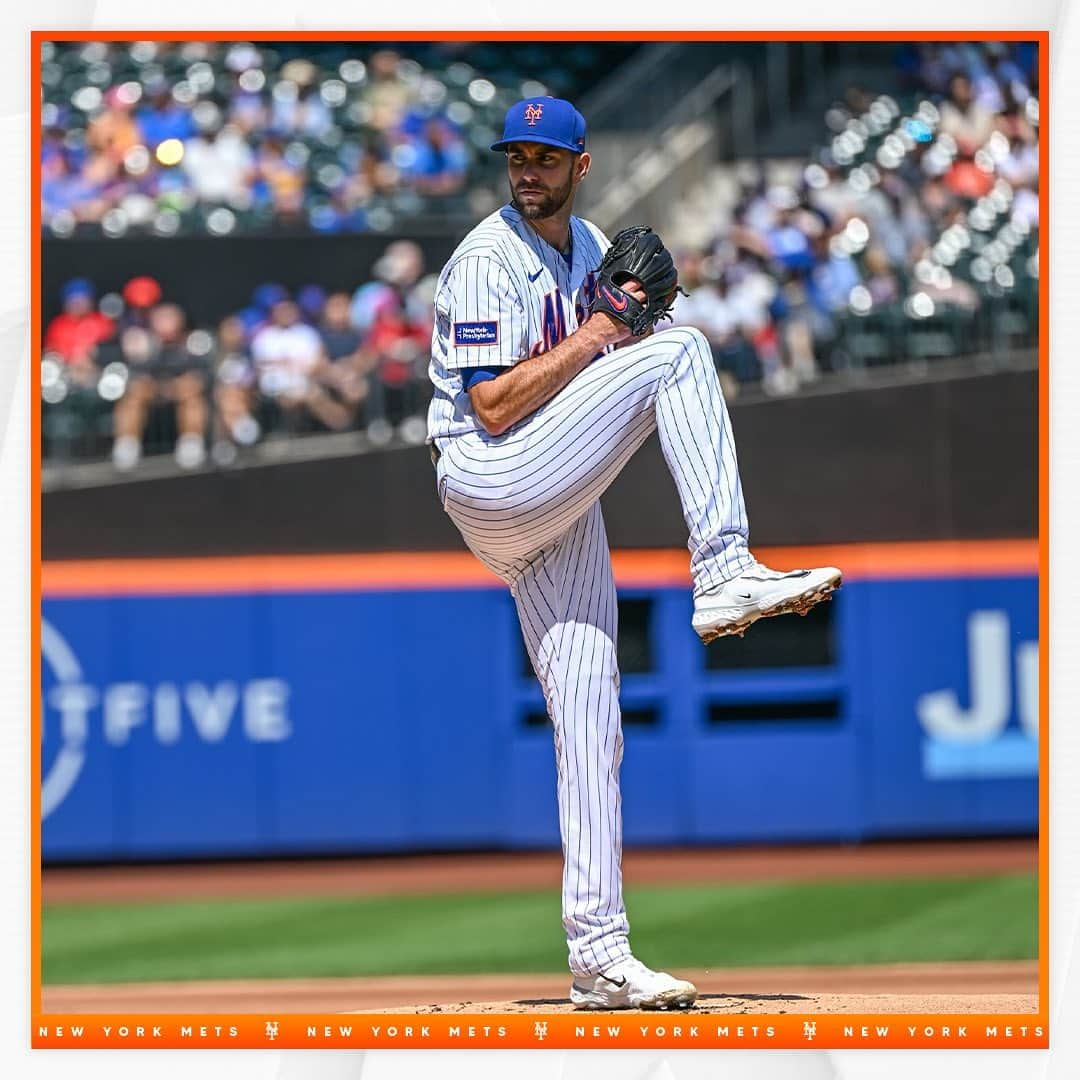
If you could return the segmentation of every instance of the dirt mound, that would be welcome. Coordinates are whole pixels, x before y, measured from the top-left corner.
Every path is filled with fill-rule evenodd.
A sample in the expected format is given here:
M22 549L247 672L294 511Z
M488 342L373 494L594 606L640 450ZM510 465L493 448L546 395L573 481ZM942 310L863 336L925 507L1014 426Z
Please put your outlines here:
M279 980L249 980L44 987L43 1006L47 1013L384 1012L568 1012L569 974L471 975ZM905 1012L1034 1012L1037 1008L1038 965L1032 961L981 963L899 964L854 967L811 967L718 969L677 972L693 980L703 995L698 1010L718 1013Z
M973 997L953 995L711 995L701 995L693 1009L684 1011L692 1015L801 1014L835 1013L871 1015L899 1013L910 1014L946 1014L1037 1013L1037 995L982 995ZM574 1011L568 999L526 1000L425 1006L421 1007L362 1011L369 1014L382 1013L450 1014L567 1013ZM624 1010L632 1013L640 1010Z

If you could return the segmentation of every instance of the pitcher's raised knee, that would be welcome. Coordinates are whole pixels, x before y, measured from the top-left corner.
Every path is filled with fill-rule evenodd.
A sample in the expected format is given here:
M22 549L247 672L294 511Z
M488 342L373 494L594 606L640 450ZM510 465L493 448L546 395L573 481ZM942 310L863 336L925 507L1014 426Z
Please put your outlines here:
M673 366L677 367L682 364L707 363L711 369L714 365L712 349L707 337L702 331L695 327L681 325L664 329L653 336L653 341L666 347L676 346L676 354L673 358Z

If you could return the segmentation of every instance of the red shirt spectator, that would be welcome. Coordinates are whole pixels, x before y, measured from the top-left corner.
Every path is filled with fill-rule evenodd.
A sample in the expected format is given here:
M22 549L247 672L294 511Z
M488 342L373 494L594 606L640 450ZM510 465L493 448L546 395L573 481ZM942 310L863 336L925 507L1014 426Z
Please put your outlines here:
M380 358L380 377L387 386L403 386L412 379L415 360L430 344L429 329L409 321L401 310L390 309L382 312L377 316L365 344L368 349Z
M45 333L44 349L58 353L68 364L82 363L90 359L97 345L111 337L114 331L113 321L94 308L94 289L90 282L84 279L73 279L65 284L60 292L64 310L51 321Z

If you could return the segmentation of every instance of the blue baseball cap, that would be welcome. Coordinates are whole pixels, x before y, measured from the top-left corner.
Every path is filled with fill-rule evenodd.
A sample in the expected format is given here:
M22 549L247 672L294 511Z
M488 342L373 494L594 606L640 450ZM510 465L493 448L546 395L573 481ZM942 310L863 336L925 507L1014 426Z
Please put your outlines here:
M63 284L60 291L61 302L65 304L74 298L81 297L93 301L95 294L95 289L92 283L86 278L74 278Z
M276 283L266 283L256 287L252 295L252 305L268 313L277 303L289 299L289 291L283 286Z
M509 108L506 114L502 138L490 147L493 151L505 150L511 142L530 142L541 143L566 149L581 154L585 148L586 127L584 118L569 101L552 97L539 97L520 101Z

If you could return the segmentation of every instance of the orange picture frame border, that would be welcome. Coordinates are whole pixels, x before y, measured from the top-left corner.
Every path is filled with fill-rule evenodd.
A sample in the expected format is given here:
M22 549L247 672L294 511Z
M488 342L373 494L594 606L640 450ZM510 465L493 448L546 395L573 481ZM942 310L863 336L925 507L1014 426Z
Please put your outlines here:
M797 552L824 554L846 568L849 577L932 576L969 573L980 564L984 573L1039 573L1040 697L1039 793L1039 1013L1019 1016L906 1014L810 1017L817 1030L811 1039L803 1029L804 1017L760 1014L744 1018L746 1028L772 1026L778 1035L763 1042L713 1040L693 1044L699 1047L831 1048L916 1046L920 1048L1041 1047L1049 1046L1049 563L1049 231L1050 31L1044 30L654 31L544 31L438 30L140 31L97 29L88 30L35 30L30 32L31 172L30 242L31 303L30 454L30 687L37 687L41 671L40 616L43 588L50 597L94 594L98 582L144 593L219 591L224 568L245 573L250 587L304 587L326 574L345 582L382 577L384 587L486 586L494 583L481 566L466 568L467 555L440 553L423 556L439 573L438 582L418 580L417 556L409 555L411 577L404 577L398 555L276 557L270 582L260 557L198 560L113 560L46 563L41 558L41 491L40 368L42 334L40 164L40 45L47 41L321 41L406 42L437 41L1035 41L1039 45L1040 143L1038 538L1030 541L943 542L930 544L829 546L818 549L776 549L760 554L778 562L805 561ZM51 1016L41 1013L41 884L40 823L41 695L31 689L31 896L31 1046L38 1048L237 1046L385 1048L386 1043L324 1039L316 1044L305 1037L306 1026L342 1023L340 1016L272 1018L278 1026L272 1038L261 1017L228 1015L139 1017ZM477 1016L474 1024L507 1026L509 1037L483 1043L503 1048L578 1047L572 1028L625 1022L627 1018L545 1016ZM670 583L686 580L684 552L616 552L616 578L622 585ZM147 1040L71 1035L72 1024L99 1025L167 1026L171 1036ZM844 1029L887 1026L893 1034L878 1040L851 1042ZM236 1028L236 1038L185 1037L183 1026ZM608 1047L671 1048L671 1040L635 1038ZM476 1041L445 1035L422 1045L479 1047ZM382 1015L384 1024L419 1026L415 1015ZM971 1041L940 1034L949 1025L971 1027ZM918 1039L901 1037L909 1026L939 1031ZM545 1021L552 1036L539 1041L533 1025ZM715 1026L715 1016L699 1015L700 1027ZM469 1027L470 1016L464 1015L457 1027Z

